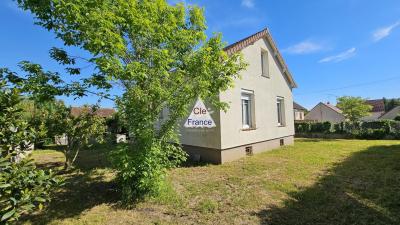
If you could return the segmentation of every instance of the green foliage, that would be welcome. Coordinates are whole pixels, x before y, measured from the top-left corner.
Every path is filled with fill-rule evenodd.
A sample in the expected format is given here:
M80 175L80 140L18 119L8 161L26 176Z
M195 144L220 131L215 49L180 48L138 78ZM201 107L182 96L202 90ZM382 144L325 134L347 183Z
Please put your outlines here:
M28 128L28 124L23 118L23 111L20 105L21 99L20 89L13 87L8 87L6 81L2 79L0 81L0 172L0 223L8 223L17 219L23 214L29 213L35 210L42 209L44 204L50 200L50 195L56 186L60 185L61 181L50 171L46 171L37 169L31 160L24 159L26 147L31 143L34 138L35 131Z
M46 171L37 169L33 162L30 160L23 160L18 163L11 163L9 159L10 154L5 157L0 157L0 210L1 222L13 221L18 219L23 214L27 214L35 210L41 210L46 203L50 201L51 194L54 189L55 188L62 184L62 181L56 177L52 171Z
M304 122L299 123L295 123L295 128L296 132L301 133L314 133L312 132L321 133L330 133L333 126L331 122L327 121L326 122L318 123L302 123Z
M400 139L400 122L392 120L381 120L383 121L358 122L354 123L348 122L343 122L335 124L331 127L327 125L331 123L295 123L295 130L297 134L307 135L318 134L340 134L345 135L352 138L371 139L380 139L391 138Z
M372 106L366 104L366 100L360 97L342 96L344 97L339 97L337 100L337 107L341 109L346 119L351 122L356 122L360 120L361 118L369 115L371 110L372 110Z
M28 121L29 127L35 130L35 147L39 148L46 142L51 142L54 138L54 136L59 135L65 133L65 120L69 113L69 111L62 101L58 101L53 99L41 102L35 102L34 100L30 100L26 98L20 103L23 110L25 120Z
M17 0L20 7L33 13L37 19L36 23L55 33L65 44L80 47L92 54L92 58L85 60L96 65L96 73L84 81L90 85L106 89L111 87L110 81L116 81L123 87L124 95L117 100L119 110L127 122L127 127L134 144L125 147L112 154L123 189L124 202L132 202L145 196L156 194L164 178L166 169L177 166L186 156L179 146L178 121L187 116L189 108L199 96L218 109L226 110L229 104L219 101L219 93L233 86L233 81L246 65L239 54L227 55L224 51L221 35L217 34L207 40L205 32L206 25L202 9L196 6L187 7L183 4L169 5L166 0L117 0L113 1L101 0L93 4L93 0L66 1L50 0L46 1L28 0ZM63 65L73 66L75 62L74 58L69 56L65 50L54 48L51 52L52 57ZM162 121L158 121L160 113L165 107L169 109L169 117ZM67 70L72 74L79 73L79 70Z
M66 159L65 168L68 169L72 166L79 154L82 149L88 148L95 143L99 143L103 142L103 136L106 131L105 126L105 120L99 116L95 115L96 107L92 107L85 106L80 114L76 116L71 115L63 119L65 124L64 130L66 135L68 139L68 143L66 148L64 152Z
M400 121L400 115L399 115L395 117L394 120L396 121Z

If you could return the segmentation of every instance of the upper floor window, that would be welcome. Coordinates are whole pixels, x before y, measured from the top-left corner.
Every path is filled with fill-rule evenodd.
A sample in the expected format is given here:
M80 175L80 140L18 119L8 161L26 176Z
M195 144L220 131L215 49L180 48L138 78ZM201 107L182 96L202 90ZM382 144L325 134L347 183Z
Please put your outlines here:
M262 49L261 52L261 62L262 76L269 77L270 77L269 72L269 62L268 51Z
M285 113L284 98L280 97L277 97L277 114L278 126L285 126Z
M245 129L249 129L254 127L254 115L253 108L254 110L253 92L243 90L241 95L242 113L242 128Z

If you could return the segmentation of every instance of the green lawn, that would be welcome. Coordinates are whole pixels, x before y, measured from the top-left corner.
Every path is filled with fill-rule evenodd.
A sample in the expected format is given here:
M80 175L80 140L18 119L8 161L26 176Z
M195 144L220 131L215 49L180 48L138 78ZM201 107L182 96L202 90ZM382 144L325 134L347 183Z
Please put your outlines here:
M149 199L130 209L122 208L119 203L119 196L113 173L104 157L107 147L97 151L85 151L79 159L78 170L64 175L68 184L58 192L53 202L41 213L24 218L23 223L28 224L208 224L332 224L400 224L400 141L327 140L305 139L297 139L295 145L253 156L235 162L217 166L213 165L185 167L172 170L168 178L171 184L165 195L157 199ZM40 166L59 167L64 156L55 150L35 151L33 156Z

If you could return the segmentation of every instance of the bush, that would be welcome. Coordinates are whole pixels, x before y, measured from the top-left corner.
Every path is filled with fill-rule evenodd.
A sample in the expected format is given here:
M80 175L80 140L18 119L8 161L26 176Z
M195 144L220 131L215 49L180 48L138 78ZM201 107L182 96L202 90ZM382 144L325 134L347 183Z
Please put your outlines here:
M330 122L323 122L321 123L296 123L295 125L295 129L296 133L330 133L332 128L332 123Z
M343 122L335 124L331 124L330 122L316 123L296 123L295 126L296 133L305 134L321 133L328 134L334 133L339 134L346 135L346 137L360 138L367 139L374 139L393 138L400 139L400 121L386 120L381 121L361 122L350 123L348 122Z
M316 123L312 123L311 126L311 132L317 133L321 132L319 133L329 133L331 132L332 124L333 123L326 121L328 122Z
M391 121L387 120L381 120L383 121L379 121L363 122L361 126L361 127L363 130L366 129L384 129L387 134L389 134L391 130Z
M53 189L61 184L61 180L55 178L55 174L51 171L38 170L31 160L24 160L18 163L11 163L8 156L0 159L0 207L0 224L5 222L17 220L22 214L31 212L36 209L41 210L46 202L50 201L50 194Z
M20 90L16 87L12 88L8 87L5 82L0 80L0 174L0 224L6 224L19 218L22 214L31 212L38 209L42 209L44 203L50 201L50 193L61 183L51 171L38 170L31 160L23 159L27 146L32 143L35 137L35 131L29 128L27 123L22 116L22 110L20 106L21 98Z

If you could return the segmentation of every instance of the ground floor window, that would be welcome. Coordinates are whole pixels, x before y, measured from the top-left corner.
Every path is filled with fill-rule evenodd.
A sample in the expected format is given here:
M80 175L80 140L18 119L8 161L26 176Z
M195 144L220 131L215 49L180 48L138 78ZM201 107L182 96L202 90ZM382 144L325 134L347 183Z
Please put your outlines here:
M284 98L282 97L277 97L277 114L278 126L285 126L285 115Z
M253 107L254 109L253 103L254 105L253 96L253 92L251 91L243 90L241 95L242 113L242 125L243 129L248 129L253 127L254 125L253 118L254 120Z

